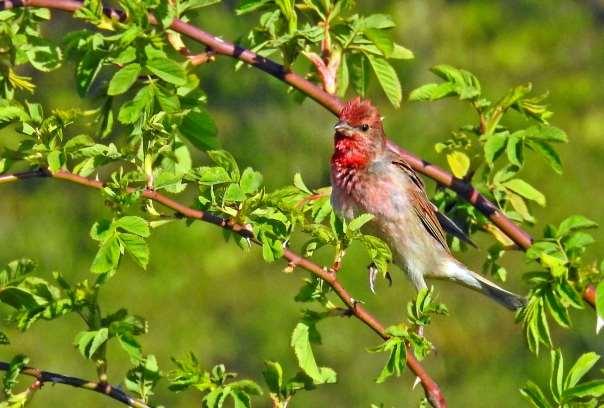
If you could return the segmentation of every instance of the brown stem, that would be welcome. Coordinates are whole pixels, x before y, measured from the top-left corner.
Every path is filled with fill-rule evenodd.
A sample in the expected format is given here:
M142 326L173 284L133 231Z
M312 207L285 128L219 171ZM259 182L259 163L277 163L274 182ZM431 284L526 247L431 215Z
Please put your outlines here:
M45 383L62 384L97 392L131 407L140 408L150 408L147 404L130 396L119 388L110 385L106 383L95 382L47 371L43 371L36 368L29 367L25 367L20 374L36 378L30 389L40 389ZM0 361L0 371L8 371L10 367L9 363Z
M378 320L353 298L337 279L336 274L286 248L283 256L292 265L303 268L328 283L341 300L346 304L352 315L369 327L383 339L389 338L384 327ZM253 237L253 233L243 226L209 213L187 207L156 191L144 190L142 193L144 197L162 204L187 218L202 220L232 231L249 239L256 244L261 243ZM417 360L410 349L406 351L407 366L420 380L427 397L436 408L443 408L447 406L443 395L438 385L429 375ZM104 186L103 182L86 178L64 170L52 173L46 169L34 172L8 174L0 177L0 183L3 178L12 181L35 177L50 177L67 181L91 188L100 189ZM133 187L128 191L136 191Z

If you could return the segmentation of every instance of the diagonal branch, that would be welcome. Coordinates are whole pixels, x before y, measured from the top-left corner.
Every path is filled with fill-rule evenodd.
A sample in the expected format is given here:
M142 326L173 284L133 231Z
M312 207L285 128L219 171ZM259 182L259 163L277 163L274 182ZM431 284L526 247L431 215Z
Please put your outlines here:
M389 338L383 325L368 311L361 305L354 301L352 297L337 279L336 274L304 257L297 254L289 249L285 249L283 256L290 264L303 268L324 281L332 288L337 295L346 305L351 314L371 329L383 339ZM231 231L249 239L256 244L260 244L251 231L241 225L210 213L188 207L156 191L148 190L143 190L142 195L146 198L162 204L187 218L201 220ZM41 169L19 173L0 175L0 184L39 177L50 177L70 182L95 189L103 189L104 183L100 181L91 179L63 170L58 171L53 173L45 169ZM438 385L431 377L415 357L409 348L406 354L407 366L419 379L427 397L434 408L446 408L446 401ZM130 186L128 192L141 191Z
M85 380L80 378L68 376L48 371L43 371L39 369L30 367L26 367L21 370L20 374L36 378L36 381L30 388L40 389L45 383L58 384L62 384L97 392L131 407L140 408L150 408L150 406L143 402L130 396L119 388L111 386L110 384ZM8 371L10 367L9 363L0 361L0 371Z
M308 80L272 60L261 56L247 49L219 38L179 19L175 19L169 27L176 32L184 35L195 41L205 45L214 53L231 57L240 60L269 74L290 85L294 88L311 98L337 116L343 106L343 101L337 97L326 92L321 88ZM389 140L388 147L404 157L415 170L457 193L460 197L474 205L481 212L519 247L524 250L528 249L532 243L532 238L529 234L503 214L497 206L477 191L470 183L455 177L445 170L412 154ZM0 0L0 10L16 7L43 7L71 12L81 7L82 3L76 0ZM591 306L595 306L595 299L589 294L595 291L594 286L590 285L585 289L584 298ZM118 9L105 8L105 13L114 18L123 18L123 13ZM149 14L149 20L153 23L157 22L153 16Z

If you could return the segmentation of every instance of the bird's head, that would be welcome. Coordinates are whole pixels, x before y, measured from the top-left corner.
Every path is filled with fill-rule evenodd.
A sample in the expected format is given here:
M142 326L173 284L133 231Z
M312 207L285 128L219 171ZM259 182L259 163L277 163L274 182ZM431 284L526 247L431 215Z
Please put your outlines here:
M334 127L336 138L350 138L359 144L382 145L384 141L384 132L381 117L376 107L368 100L363 100L357 96L345 104L339 115L339 120Z
M377 153L383 150L385 145L385 137L381 117L376 107L368 100L363 100L358 97L346 102L339 115L339 120L334 127L335 133L336 151L340 150L339 154L348 153L347 156L354 155L360 160L368 161Z

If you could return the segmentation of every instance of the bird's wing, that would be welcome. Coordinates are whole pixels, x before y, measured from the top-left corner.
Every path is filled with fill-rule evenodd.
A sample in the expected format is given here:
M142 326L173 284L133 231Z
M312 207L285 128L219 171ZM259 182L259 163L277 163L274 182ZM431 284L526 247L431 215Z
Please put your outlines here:
M412 182L411 186L408 190L413 209L427 231L445 250L449 251L445 233L437 217L434 206L427 197L424 186L421 180L406 161L399 159L392 162L396 165L407 175Z
M475 248L479 248L477 246L459 225L445 214L439 211L437 207L433 204L432 204L437 217L440 224L445 231L450 234L456 237Z

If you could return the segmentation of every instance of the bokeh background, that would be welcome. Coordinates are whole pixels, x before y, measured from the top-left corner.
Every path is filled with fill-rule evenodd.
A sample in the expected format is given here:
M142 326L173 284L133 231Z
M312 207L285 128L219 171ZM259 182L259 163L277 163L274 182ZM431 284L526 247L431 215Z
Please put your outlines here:
M433 78L427 68L442 62L470 70L479 77L488 96L495 100L511 86L531 81L537 93L549 92L554 124L568 131L570 143L559 148L566 168L562 176L552 175L540 161L531 164L527 179L547 194L548 207L534 209L539 222L533 231L539 235L546 222L556 223L569 214L582 214L603 224L604 110L604 1L531 1L359 1L360 11L391 13L397 23L395 38L414 51L417 59L396 63L406 93ZM147 272L126 261L102 293L101 300L106 312L122 306L149 319L149 333L140 338L146 353L156 354L162 370L171 369L170 357L193 351L208 368L220 362L243 377L262 381L260 374L264 360L279 360L290 377L297 368L288 340L303 307L292 300L306 273L283 274L284 263L264 264L257 248L243 253L235 244L225 243L220 230L201 223L174 223L156 230L150 239L152 258ZM299 106L287 94L284 84L251 68L234 72L234 61L221 56L216 63L198 67L204 88L209 94L209 109L218 123L221 142L241 163L263 171L269 189L289 183L295 172L300 172L310 187L327 185L333 117L309 100ZM424 364L441 386L452 407L516 407L526 405L517 389L530 377L544 385L549 365L547 353L537 358L528 352L520 329L510 313L475 293L443 283L437 285L441 300L449 306L451 316L436 320L426 332L438 349ZM98 192L50 180L33 180L0 188L0 264L21 257L35 258L46 276L57 269L73 282L89 277L88 269L97 245L87 235L94 220L111 216ZM322 321L323 345L314 348L319 362L338 371L339 383L296 395L291 407L365 407L382 401L386 407L416 406L422 395L421 388L411 389L413 378L410 374L378 386L373 383L387 356L366 353L366 349L380 343L374 334L356 321L344 318ZM395 111L375 87L370 94L382 109L388 134L398 143L426 159L444 164L434 151L434 143L447 137L451 130L474 119L470 111L454 99L431 104L405 103ZM84 328L74 315L53 323L40 322L24 335L8 329L13 345L0 348L0 359L5 360L19 351L30 356L32 366L93 379L95 369L71 346L76 333ZM380 282L375 296L367 288L365 253L358 248L350 251L340 276L347 288L386 324L400 320L412 291L401 272L395 271L392 289ZM94 106L77 96L73 82L73 66L68 64L56 72L35 77L42 103L54 107ZM569 360L590 349L604 354L603 338L594 336L595 314L588 310L574 314L575 332L554 329L554 340L568 351ZM255 23L255 17L235 18L235 2L228 1L204 10L194 23L229 40L241 36ZM93 393L48 384L35 398L31 407L106 407L119 405ZM200 396L193 391L175 395L160 382L156 400L168 407L199 406ZM527 291L519 275L528 269L520 254L511 254L505 263L510 272L507 287L519 292ZM109 348L110 381L120 383L127 368L127 356L114 345ZM60 39L61 33L73 24L70 17L55 12L57 18L46 26L47 35ZM489 237L478 237L482 250L463 253L463 260L478 270L483 262ZM588 253L589 260L604 253L604 237L600 229L594 232L597 242ZM10 134L3 133L0 144L10 143ZM255 406L269 406L268 399L258 399Z

